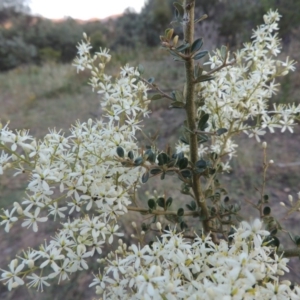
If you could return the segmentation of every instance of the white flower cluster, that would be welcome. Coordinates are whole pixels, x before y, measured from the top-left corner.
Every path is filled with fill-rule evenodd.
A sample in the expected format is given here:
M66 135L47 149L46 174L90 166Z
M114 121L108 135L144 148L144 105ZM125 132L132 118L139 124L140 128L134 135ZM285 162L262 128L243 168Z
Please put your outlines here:
M135 138L141 118L148 115L147 85L138 78L138 71L128 66L122 68L120 76L114 81L104 73L105 65L111 59L107 49L90 56L91 45L85 34L84 39L78 47L78 56L75 62L77 70L91 69L90 85L102 96L103 120L78 123L72 127L70 136L53 130L41 140L36 140L25 130L13 132L5 125L0 127L0 173L9 168L17 168L15 175L28 174L29 178L26 197L21 203L14 203L12 210L3 210L1 223L7 233L15 222L22 220L22 227L31 227L36 233L39 222L46 222L49 217L65 219L55 237L36 250L30 249L24 252L23 256L11 261L8 271L3 270L1 280L11 289L24 284L42 291L54 277L60 282L68 279L70 274L79 270L88 269L87 258L101 254L104 242L112 243L115 236L120 237L118 221L119 216L125 214L141 178L141 169L138 163L132 168L121 164L117 154L117 147L122 147L122 156L128 155L128 159L132 162L139 151ZM269 234L262 230L260 221L256 220L251 226L243 221L232 237L232 243L222 240L219 245L214 244L209 237L196 237L191 244L181 234L171 230L166 232L150 246L127 246L121 242L116 252L108 256L103 275L96 276L92 285L106 299L217 299L300 299L300 291L298 287L291 289L288 282L279 283L278 278L287 270L287 259L278 257L274 249L264 244L262 237ZM273 61L267 54L275 55L279 52L278 39L271 33L277 28L278 14L271 11L265 18L266 25L260 27L254 34L254 41L236 55L236 66L226 67L216 74L214 81L207 82L201 95L205 100L204 111L210 114L208 131L225 127L229 133L214 138L211 150L218 153L232 153L235 146L230 139L234 133L251 131L250 135L259 136L263 128L281 126L283 131L287 128L291 130L293 114L300 112L300 107L275 107L271 114L267 110L266 101L274 91L273 79L293 69L293 63ZM252 118L258 118L257 128L251 129L246 121ZM217 53L210 60L211 64L219 65L221 54ZM204 153L209 148L201 146L198 150Z
M275 128L281 128L282 133L287 129L293 133L294 120L294 116L300 112L300 105L274 105L273 110L268 107L268 101L277 90L278 84L275 83L275 78L286 75L291 71L295 71L294 62L290 61L288 57L285 62L275 59L275 57L280 51L280 41L275 31L278 30L278 23L280 16L277 11L269 11L264 17L265 24L260 26L254 31L251 43L246 43L243 48L235 53L235 63L232 64L229 55L225 55L225 51L219 50L209 57L209 61L205 64L209 65L213 69L229 63L230 65L224 67L217 72L213 73L214 79L200 84L199 98L204 100L204 105L199 107L199 118L202 110L210 115L208 126L204 131L213 132L220 128L226 128L228 132L220 136L213 136L211 147L202 147L198 150L200 155L210 152L214 152L220 154L229 154L229 159L234 153L237 146L231 138L242 131L250 137L255 137L258 142L260 142L260 137L265 134L267 127L272 134ZM177 151L179 152L183 150L188 151L185 146L179 143Z
M202 237L197 236L191 243L184 239L182 234L173 230L167 231L155 242L142 248L133 244L128 248L121 240L119 248L115 253L111 253L107 258L108 265L101 274L95 275L94 282L89 286L96 286L97 293L102 295L104 299L189 299L209 300L220 299L224 300L237 299L253 300L276 299L300 299L300 288L296 286L292 290L289 281L279 282L278 277L288 271L286 264L288 260L277 255L274 249L265 245L263 238L269 234L261 228L262 224L257 218L251 225L243 221L232 237L233 241L229 243L222 239L218 246L212 242L210 236Z
M34 232L38 231L38 223L47 221L49 216L63 218L68 215L72 219L62 224L62 228L48 245L42 246L40 250L29 250L20 261L14 260L9 265L10 271L4 271L2 278L10 289L24 283L23 279L32 280L28 285L43 289L43 285L48 285L48 280L58 276L60 281L68 278L69 273L88 268L85 258L101 252L102 245L107 241L111 244L114 236L122 236L118 232L117 217L127 212L127 207L131 202L131 195L139 185L141 171L140 167L130 168L124 166L116 159L118 146L122 147L125 156L130 152L132 158L139 153L135 137L139 119L147 114L147 86L136 79L137 71L127 66L121 70L120 77L113 83L110 77L103 73L105 63L109 60L108 52L104 50L89 58L90 43L82 42L78 48L77 68L81 70L85 67L91 67L93 87L101 91L106 113L100 121L77 122L71 129L71 134L67 136L54 130L38 141L29 135L26 130L13 132L6 126L1 126L0 137L0 148L3 150L0 157L0 173L9 168L18 168L14 175L28 174L29 178L25 199L20 203L16 202L11 210L3 210L1 225L5 225L5 231L9 232L12 225L19 220L23 220L22 227L32 227ZM100 58L101 69L94 66L96 59ZM50 266L51 271L47 276L44 270L45 266Z

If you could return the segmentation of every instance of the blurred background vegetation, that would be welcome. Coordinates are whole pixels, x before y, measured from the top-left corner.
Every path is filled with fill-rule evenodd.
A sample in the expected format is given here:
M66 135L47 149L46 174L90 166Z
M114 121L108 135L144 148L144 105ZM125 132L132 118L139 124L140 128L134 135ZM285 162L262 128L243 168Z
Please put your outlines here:
M90 35L95 52L101 47L110 48L113 58L106 71L116 76L121 65L128 62L133 65L143 64L145 68L145 76L156 78L156 82L167 92L182 87L184 76L182 66L175 62L159 48L159 37L169 25L174 13L172 6L173 0L147 0L140 14L128 9L121 16L100 20L82 21L69 18L55 21L31 15L26 0L0 0L0 119L4 123L10 120L10 128L29 128L33 136L42 137L50 127L67 130L77 119L85 121L89 118L101 117L99 106L99 97L93 93L87 83L89 76L87 72L77 74L71 63L76 54L76 45L81 39L83 31ZM262 23L262 16L269 8L278 9L283 18L280 22L280 36L283 42L283 51L279 57L284 60L286 56L299 61L300 33L300 0L196 0L198 17L206 12L210 18L196 26L196 35L204 37L204 47L210 51L226 43L233 51L251 38L253 28ZM276 210L275 214L281 219L284 215L284 210L277 204L281 201L286 201L288 194L296 195L300 188L300 167L299 138L300 130L296 127L294 136L288 133L267 134L264 138L269 144L269 158L274 160L275 164L269 170L267 180L267 192ZM221 179L233 201L257 201L258 195L256 189L261 187L262 169L262 155L261 146L254 140L242 135L238 137L239 148L237 157L232 160L233 172L224 175ZM95 290L87 288L92 276L90 271L74 275L71 282L48 288L43 294L21 288L8 293L6 288L0 283L0 299L24 300L69 299L76 300L89 299ZM148 135L159 131L158 143L162 150L168 143L173 146L185 115L179 110L170 110L168 100L152 102L150 107L153 112L151 119L145 120L145 130ZM50 226L42 226L38 234L34 234L29 230L19 230L17 224L9 235L0 230L0 267L4 268L20 249L30 246L36 247L59 227L54 223ZM20 178L13 180L7 176L0 176L0 199L1 207L10 207L14 201L22 201L26 182ZM282 79L280 91L271 102L299 103L300 85L300 70ZM181 195L175 188L173 178L164 181L162 188L160 181L153 180L148 187L142 189L139 196L142 201L148 199L144 192L148 188L180 200ZM296 215L283 224L292 229L299 220ZM300 282L299 272L292 267L290 279ZM127 215L128 224L123 220L125 231L131 232L129 221L138 216ZM176 33L182 35L180 28L176 28ZM249 215L249 211L244 211L244 216ZM97 272L97 267L92 271Z

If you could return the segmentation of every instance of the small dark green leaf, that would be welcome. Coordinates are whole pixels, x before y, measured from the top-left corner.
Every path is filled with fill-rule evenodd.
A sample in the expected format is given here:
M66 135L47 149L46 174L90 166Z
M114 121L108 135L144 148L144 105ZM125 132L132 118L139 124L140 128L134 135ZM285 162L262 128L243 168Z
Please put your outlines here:
M195 201L193 199L191 202L191 208L192 206L193 210L197 210L196 209L197 206Z
M188 228L188 226L183 220L180 224L181 231L182 230L184 230Z
M190 170L184 170L180 171L180 172L182 176L182 177L187 178L191 178L192 176L192 174Z
M269 197L266 193L263 197L264 203L268 203Z
M267 245L269 246L273 246L278 248L280 244L280 243L279 239L275 236L272 236L270 235L266 237L264 241L264 242L268 242Z
M178 139L180 139L180 141L187 145L189 145L189 141L188 140L185 136L182 136Z
M178 152L180 153L174 153L172 156L172 158L177 159L178 162L180 162L178 161L184 157L184 153L182 152Z
M179 53L173 50L169 50L169 53L173 56L177 58L179 57L180 59L180 55L178 54Z
M183 44L176 48L177 51L180 52L181 52L189 48L190 46L190 44L188 43L184 44Z
M300 237L299 236L295 236L295 242L297 246L300 246Z
M186 204L186 206L189 210L193 211L192 206L191 208L190 204Z
M149 172L148 171L146 172L142 175L142 183L146 183L148 181L149 177Z
M201 68L202 67L198 64L199 65L195 66L194 71L194 78L196 78L202 75L202 74L204 70L205 69Z
M205 113L200 119L198 125L198 129L202 131L206 128L207 121L209 120L209 114Z
M203 15L203 16L199 18L194 21L195 24L204 20L209 16L206 14Z
M150 77L148 80L148 81L151 85L155 80L155 78L154 77Z
M183 93L179 91L175 91L175 97L176 101L181 102L183 102Z
M144 73L144 69L145 70L143 65L139 64L137 69L140 75L141 75Z
M188 160L185 156L184 158L180 159L178 164L180 169L184 169L187 168L188 164Z
M185 107L185 103L179 101L175 101L174 103L173 101L169 107L172 108L184 108Z
M209 81L213 79L214 79L214 77L209 75L204 75L206 74L202 75L201 75L196 78L194 82L197 83L202 82Z
M151 149L147 149L145 152L146 160L152 163L154 163L156 159L156 156Z
M165 178L166 173L164 172L162 173L160 178L162 179L160 180L164 180Z
M265 206L267 207L264 207L263 212L264 216L270 215L271 211L271 208L269 206Z
M156 175L162 172L162 170L157 168L152 169L150 170L150 174L155 175Z
M220 136L228 131L226 128L221 128L217 130L216 133L219 137Z
M172 203L173 199L172 197L169 197L166 202L166 207L170 207Z
M203 143L207 142L209 138L207 137L209 136L205 135L201 134L202 135L198 135L199 139L198 141L200 144Z
M184 215L184 209L183 208L179 208L177 212L177 216L181 217L182 216Z
M191 51L192 53L196 52L201 49L201 48L203 44L203 39L201 38L197 38L199 39L196 39L193 43L191 47Z
M139 157L135 159L134 162L135 166L138 166L142 164L143 160L143 158L141 157Z
M164 208L165 206L165 201L164 197L159 197L157 200L157 205L160 207Z
M196 210L196 202L195 201L191 201L191 203L190 204L186 204L186 208L187 206L189 210L194 211Z
M149 199L148 202L148 207L153 210L154 209L156 208L156 203L154 199Z
M149 225L145 223L142 223L141 227L143 231L147 231L149 229Z
M128 154L128 158L132 160L134 159L134 156L132 151L129 151Z
M117 155L122 158L124 157L125 153L124 154L124 149L122 147L118 146L116 152L117 150Z
M162 166L163 165L167 164L170 160L170 159L166 153L163 152L161 153L157 156L158 161L158 165Z
M230 200L230 199L227 195L224 199L224 203L228 203Z
M198 60L202 58L207 55L208 51L202 51L198 53L193 57L194 60Z
M178 2L174 2L173 4L175 8L178 12L179 16L182 18L184 14L184 10L183 6L179 3Z
M205 160L201 159L197 161L195 165L197 168L201 168L205 169L207 166L207 162Z
M155 94L149 99L153 101L162 99L164 97L160 94Z

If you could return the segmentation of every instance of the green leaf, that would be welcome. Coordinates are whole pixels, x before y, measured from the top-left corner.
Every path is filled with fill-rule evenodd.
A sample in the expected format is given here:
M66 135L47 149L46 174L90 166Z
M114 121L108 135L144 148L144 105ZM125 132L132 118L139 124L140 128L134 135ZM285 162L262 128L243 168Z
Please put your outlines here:
M149 229L149 225L145 223L142 223L141 227L143 231L147 231Z
M196 210L196 202L195 201L191 201L191 203L190 204L186 204L186 207L190 208L189 209L189 210L194 211Z
M172 50L168 49L170 50L168 50L171 55L175 57L179 57L180 59L180 56L176 51Z
M263 215L265 216L270 215L271 211L271 208L269 206L265 206L267 207L264 207L263 211Z
M162 172L162 170L158 168L155 168L150 170L150 174L155 175L156 175Z
M184 108L185 107L185 103L177 101L174 102L173 101L169 107L172 108Z
M202 76L202 74L204 70L205 69L201 68L202 67L198 64L199 65L195 66L194 71L194 78L196 78L200 76L201 74Z
M163 165L167 164L170 160L169 156L165 153L164 152L160 153L157 157L158 161L158 165L162 166Z
M184 44L183 44L176 48L176 49L178 52L182 52L190 47L190 44L188 43Z
M176 101L181 102L183 102L183 93L179 91L175 91L175 97Z
M151 85L155 80L155 78L154 77L150 77L148 80L148 81Z
M214 78L213 76L207 75L203 74L205 75L201 75L196 78L194 82L196 83L208 81L213 80Z
M208 17L207 14L204 14L203 16L195 20L194 23L195 24L199 22L200 22Z
M181 142L187 145L189 145L189 141L188 140L185 136L182 136L179 138Z
M207 122L209 119L209 114L205 113L200 119L198 125L198 129L202 131L204 131L207 126Z
M202 135L198 135L199 139L198 141L200 144L203 143L207 142L209 138L207 137L209 136L205 135L201 134Z
M269 197L266 193L263 197L264 203L268 203Z
M144 154L145 154L146 158L146 160L152 163L154 163L156 159L156 155L155 154L151 149L147 149Z
M182 231L188 228L188 226L183 220L180 224L180 227Z
M143 160L143 158L141 157L139 157L135 159L134 162L135 166L140 166L142 164Z
M166 173L164 172L162 173L160 178L162 179L160 180L164 180L165 178Z
M162 99L164 96L160 94L155 94L149 99L153 101Z
M118 156L122 158L124 157L125 153L123 148L119 146L118 146L116 151Z
M148 171L146 172L142 175L142 183L146 183L148 181L149 177L149 172Z
M208 54L208 51L204 50L206 51L202 51L193 56L194 61L195 60L198 60L202 58Z
M201 168L206 169L207 167L207 162L205 160L201 159L199 160L195 163L195 165L197 168Z
M154 199L149 199L148 202L148 207L152 210L156 208L156 203Z
M183 208L179 208L177 212L177 216L181 217L182 216L184 215L184 209Z
M182 18L184 14L184 10L183 6L179 3L178 2L174 2L173 4L175 8L178 12L179 16Z
M203 39L201 38L197 38L199 39L196 39L193 43L191 47L191 51L192 53L196 52L201 49L201 48L203 45Z
M184 170L180 171L180 172L182 176L182 177L187 178L191 178L192 176L192 174L190 170Z
M178 164L180 169L185 169L188 165L188 160L185 156L184 158L180 159Z
M228 203L230 200L231 199L227 196L226 196L223 201L225 202L223 203Z
M221 128L217 130L216 133L219 137L220 136L228 131L226 128Z
M132 160L134 159L134 156L132 151L129 151L128 154L128 158Z
M169 197L166 202L166 207L170 207L172 203L173 199L172 197Z
M157 205L160 207L164 208L165 206L165 201L164 197L159 197L157 200Z
M143 65L139 64L137 69L141 76L144 72L144 70L145 70Z

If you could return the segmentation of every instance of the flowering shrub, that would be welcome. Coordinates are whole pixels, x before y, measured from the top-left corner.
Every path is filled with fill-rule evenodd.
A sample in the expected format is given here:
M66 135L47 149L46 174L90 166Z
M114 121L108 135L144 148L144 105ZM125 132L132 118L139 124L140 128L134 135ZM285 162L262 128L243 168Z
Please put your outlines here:
M37 231L39 222L47 222L48 218L62 219L61 228L51 239L40 246L39 250L29 249L9 264L9 271L3 270L1 279L10 290L24 284L42 291L55 278L60 282L69 279L70 274L88 268L87 258L92 257L105 264L103 271L96 275L91 284L104 299L217 299L300 299L300 288L279 279L287 271L288 256L299 255L299 248L288 250L280 248L276 234L280 227L271 213L263 183L260 201L256 206L260 217L251 224L241 220L238 205L228 204L225 190L216 177L231 168L229 164L237 146L232 138L242 131L259 142L268 129L272 132L277 128L293 132L294 118L300 111L300 105L278 105L269 110L268 101L277 89L275 78L294 70L294 62L288 59L284 62L274 59L281 49L277 35L279 14L273 10L264 16L264 23L254 31L251 43L246 44L231 57L226 46L210 54L207 63L194 66L195 62L206 55L208 51L201 51L202 39L193 39L194 24L202 19L194 21L194 1L182 4L175 3L177 21L182 22L184 29L184 40L180 46L173 29L167 29L165 35L161 36L162 46L185 65L186 82L182 90L167 94L156 85L153 78L146 80L142 77L143 68L123 67L118 77L114 79L105 73L105 66L112 59L107 49L90 56L91 45L87 35L78 46L78 55L74 63L78 71L89 69L91 73L90 86L101 95L104 119L74 124L69 135L53 130L41 140L36 140L25 130L12 132L7 125L1 126L0 145L0 174L9 168L16 168L15 176L25 173L30 177L25 199L20 203L15 202L12 210L4 210L1 223L7 233L17 220L22 220L21 226ZM140 121L149 115L148 104L163 97L170 99L172 107L186 110L185 132L176 146L175 153L159 151L153 143L145 149L139 147L135 133L141 130ZM141 206L136 196L136 189L156 175L164 179L166 175L176 175L182 184L182 194L192 199L185 202L186 212L183 207L171 211L172 198L158 197L149 200L146 206ZM142 232L132 223L140 235L150 230L156 234L156 240L148 245L142 242L128 245L118 238L123 236L117 221L130 210L155 216L150 224L142 224ZM101 256L105 242L111 244L116 237L120 246L106 257ZM196 230L190 229L188 217L198 218L203 227ZM150 88L158 92L149 99L147 93ZM292 205L293 211L299 208L300 200ZM264 173L271 162L264 160ZM297 235L293 242L300 244ZM203 65L210 65L205 71ZM267 146L263 143L264 153Z

